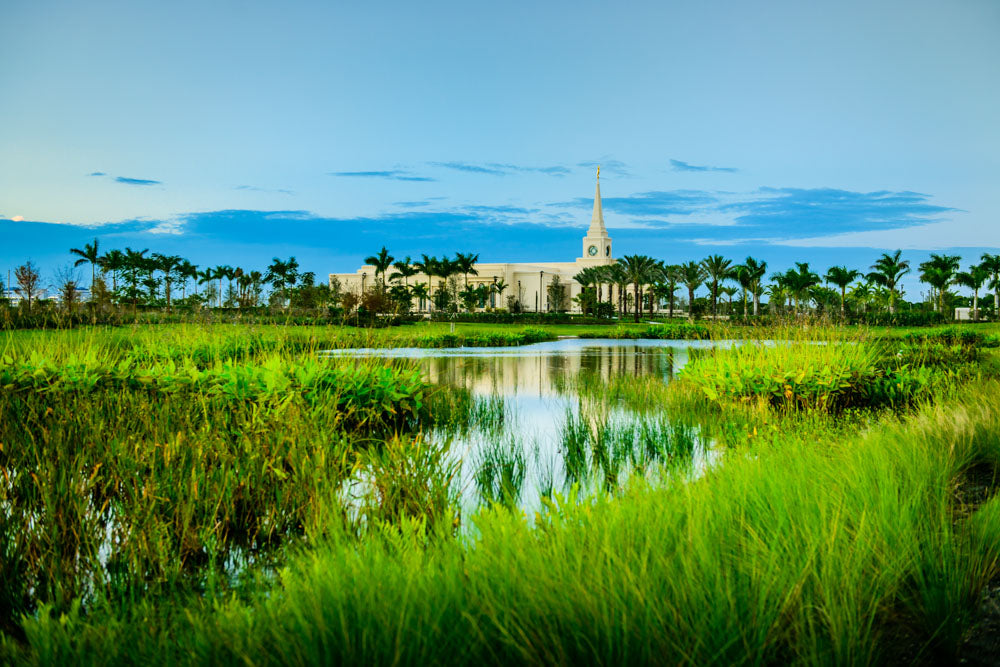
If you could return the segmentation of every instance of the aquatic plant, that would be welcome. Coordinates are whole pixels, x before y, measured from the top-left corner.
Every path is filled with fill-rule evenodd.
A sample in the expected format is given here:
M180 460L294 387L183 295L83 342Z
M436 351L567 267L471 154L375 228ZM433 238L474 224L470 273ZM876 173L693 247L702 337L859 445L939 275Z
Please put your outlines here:
M695 386L711 401L758 401L774 407L820 409L833 412L855 407L903 406L928 395L936 376L933 370L925 366L909 366L894 359L877 346L862 342L829 344L795 341L770 345L749 343L728 349L712 350L692 359L678 375L682 380Z
M490 442L486 448L480 452L474 464L475 468L474 478L481 500L488 504L499 503L513 508L520 498L527 468L525 451L521 444L511 439L498 439Z

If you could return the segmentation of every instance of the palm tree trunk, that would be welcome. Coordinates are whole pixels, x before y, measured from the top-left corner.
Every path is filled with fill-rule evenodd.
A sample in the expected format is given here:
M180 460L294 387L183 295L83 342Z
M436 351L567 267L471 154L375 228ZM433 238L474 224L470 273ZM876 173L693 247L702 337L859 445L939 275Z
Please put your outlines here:
M845 318L845 310L846 286L841 288L841 315L842 319Z
M634 290L635 303L634 312L634 320L637 324L640 320L640 314L642 306L641 301L641 295L638 282L633 284Z

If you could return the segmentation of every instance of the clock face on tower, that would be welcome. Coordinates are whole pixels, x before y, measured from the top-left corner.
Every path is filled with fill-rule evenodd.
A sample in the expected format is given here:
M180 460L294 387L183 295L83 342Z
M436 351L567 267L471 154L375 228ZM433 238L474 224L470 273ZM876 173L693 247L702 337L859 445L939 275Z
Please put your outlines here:
M598 252L598 250L596 246L592 245L588 247L588 254L591 256L596 256Z

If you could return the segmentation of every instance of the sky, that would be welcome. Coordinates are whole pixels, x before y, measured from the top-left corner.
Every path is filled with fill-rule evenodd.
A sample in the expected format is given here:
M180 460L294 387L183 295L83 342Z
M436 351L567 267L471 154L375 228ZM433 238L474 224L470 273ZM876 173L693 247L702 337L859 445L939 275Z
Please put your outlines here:
M739 261L751 254L778 271L803 260L822 272L835 263L864 269L884 251L901 248L914 267L932 251L963 255L963 266L1000 247L1000 6L995 0L776 1L538 2L191 2L2 0L0 8L0 275L29 258L51 276L73 261L67 250L98 238L102 250L129 247L186 256L197 264L265 268L273 256L293 256L317 275L355 270L384 244L395 256L475 252L484 261L573 261L589 222L596 168L599 163L605 217L616 255L649 254L673 264L718 253ZM926 289L911 275L905 285L910 300Z

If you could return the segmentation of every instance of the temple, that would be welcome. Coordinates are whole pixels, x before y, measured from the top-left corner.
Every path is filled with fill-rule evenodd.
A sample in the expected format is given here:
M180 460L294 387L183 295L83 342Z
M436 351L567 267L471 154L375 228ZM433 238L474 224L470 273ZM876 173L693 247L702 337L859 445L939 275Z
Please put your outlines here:
M499 263L478 263L474 265L476 275L468 275L469 287L492 284L502 281L508 288L499 296L491 292L489 299L481 308L506 308L510 297L516 299L523 311L535 312L561 309L550 303L549 288L556 277L564 288L562 310L579 313L579 305L574 299L583 288L573 278L584 268L614 263L612 243L604 222L598 169L598 175L590 225L583 239L581 256L573 261L561 262ZM359 294L375 283L375 268L367 264L353 273L328 275L332 287L335 279L340 283L340 290ZM440 278L429 279L427 275L420 273L408 278L409 285L424 282L437 289ZM420 311L434 310L429 301L414 300L414 308Z

